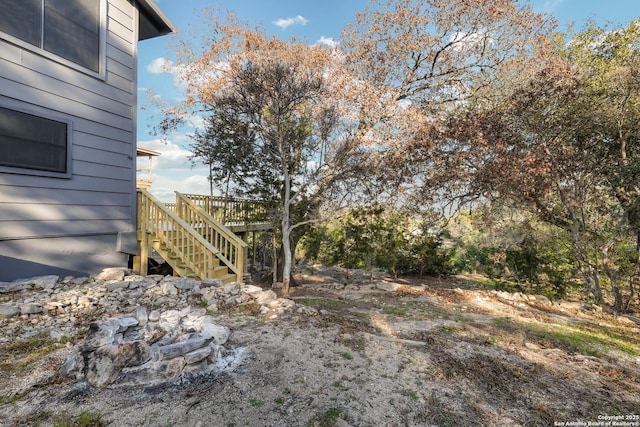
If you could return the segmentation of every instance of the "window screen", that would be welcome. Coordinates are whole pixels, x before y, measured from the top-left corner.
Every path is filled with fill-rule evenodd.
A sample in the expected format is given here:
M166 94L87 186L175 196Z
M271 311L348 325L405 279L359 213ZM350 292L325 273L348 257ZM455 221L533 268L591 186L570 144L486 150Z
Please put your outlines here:
M0 107L0 166L5 166L63 173L67 173L67 123L57 121L5 108Z
M0 30L33 45L40 47L42 34L42 7L41 0L2 0L0 3Z
M99 71L99 37L100 33L99 22L99 10L100 2L95 0L45 0L44 29L44 49L83 66L97 72Z
M100 47L100 0L0 0L0 30L17 38L94 71L99 73Z

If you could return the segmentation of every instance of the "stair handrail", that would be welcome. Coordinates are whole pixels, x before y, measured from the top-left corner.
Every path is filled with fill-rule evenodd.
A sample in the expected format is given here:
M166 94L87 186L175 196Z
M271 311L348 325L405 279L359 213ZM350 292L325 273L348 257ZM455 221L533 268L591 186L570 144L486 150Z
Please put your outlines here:
M248 245L240 238L206 211L200 206L190 200L187 196L175 191L176 197L176 214L188 224L193 229L204 237L216 250L216 255L221 262L227 266L229 270L235 274L239 283L242 283L242 277L246 269L248 254Z
M217 249L200 234L193 229L190 225L170 209L144 189L137 189L138 199L137 215L138 229L143 235L150 233L153 239L158 239L168 246L180 259L183 263L201 279L212 277L215 268L219 265L216 259L219 255ZM177 235L180 239L172 239L168 237L171 232ZM181 244L175 245L174 240L181 242ZM146 237L142 241L146 243Z

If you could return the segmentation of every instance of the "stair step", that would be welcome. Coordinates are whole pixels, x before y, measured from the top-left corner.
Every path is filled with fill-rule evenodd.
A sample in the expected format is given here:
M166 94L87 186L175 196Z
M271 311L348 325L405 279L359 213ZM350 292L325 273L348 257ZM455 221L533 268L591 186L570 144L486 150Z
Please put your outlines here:
M226 256L219 251L212 248L214 252L207 255L199 253L201 247L190 237L186 236L185 231L181 231L174 228L177 224L165 221L161 223L156 232L152 233L149 237L149 241L157 253L173 268L175 275L195 279L203 279L194 270L201 271L205 264L209 265L209 271L205 276L222 280L224 284L237 281L237 276L229 270L227 266L223 264L219 257ZM196 223L191 228L199 232L207 240L209 240L203 227ZM186 257L179 256L177 252L192 252ZM166 227L164 223L171 223L171 227ZM165 227L164 231L160 230Z
M223 276L215 277L220 280L225 284L232 283L237 281L236 275L230 273Z
M213 269L212 278L218 278L227 274L229 274L228 268L224 266L218 266Z

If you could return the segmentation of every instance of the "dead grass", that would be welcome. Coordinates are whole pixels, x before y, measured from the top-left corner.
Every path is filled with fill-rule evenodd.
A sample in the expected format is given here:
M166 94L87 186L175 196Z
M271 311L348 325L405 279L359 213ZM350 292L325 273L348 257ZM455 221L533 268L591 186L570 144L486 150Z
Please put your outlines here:
M344 270L307 271L307 280L291 292L297 305L316 308L314 315L295 309L274 320L261 319L258 305L228 306L213 316L233 330L229 346L242 346L251 355L239 371L201 379L180 388L167 387L155 394L141 394L135 390L75 389L72 384L44 384L37 393L28 387L11 395L0 396L0 415L16 423L49 424L58 420L77 421L63 412L102 414L101 422L117 425L286 425L303 427L353 425L526 426L552 425L557 421L596 421L599 414L617 415L637 413L640 401L640 327L605 313L592 312L560 304L500 297L486 289L484 284L468 278L402 279L378 277L374 280L402 285L397 292L378 290L367 275L353 271L348 287L343 284ZM17 365L34 366L59 344L38 336L1 349L2 360L10 360L12 381L20 381L27 371Z
M65 337L55 340L50 337L48 333L43 333L23 339L18 339L12 343L0 349L0 371L10 372L15 371L23 371L47 354L64 347L69 343L73 342L74 338Z

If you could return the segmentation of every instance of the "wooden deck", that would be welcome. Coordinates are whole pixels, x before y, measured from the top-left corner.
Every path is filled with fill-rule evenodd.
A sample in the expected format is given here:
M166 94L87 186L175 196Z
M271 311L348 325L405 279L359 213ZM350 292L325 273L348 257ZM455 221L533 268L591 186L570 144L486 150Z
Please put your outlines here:
M272 229L272 225L268 222L267 210L263 202L196 195L184 195L176 192L176 203L161 203L144 189L138 189L137 227L138 231L138 251L134 268L139 274L146 275L148 270L147 261L151 247L171 266L177 275L196 279L219 278L225 282L234 282L242 283L244 274L247 270L248 258L247 244L238 235L245 236L249 232L266 231Z

